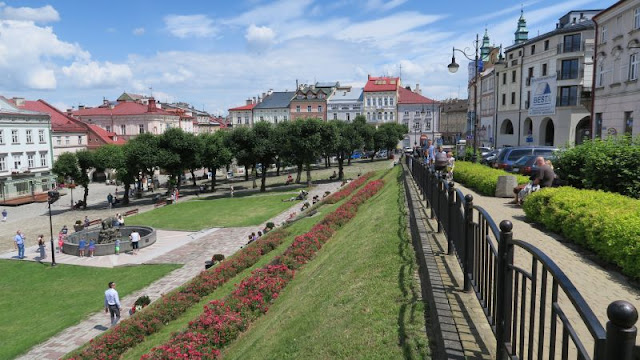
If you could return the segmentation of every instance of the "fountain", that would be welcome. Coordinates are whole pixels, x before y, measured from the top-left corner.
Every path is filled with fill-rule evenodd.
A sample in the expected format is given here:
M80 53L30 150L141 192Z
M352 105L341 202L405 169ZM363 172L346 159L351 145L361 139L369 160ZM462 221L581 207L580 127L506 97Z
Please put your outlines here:
M78 244L81 238L86 240L88 244L90 240L94 240L96 244L95 256L111 255L115 253L115 243L116 239L120 239L120 252L125 252L133 250L130 241L129 236L135 229L140 235L139 248L144 248L155 243L156 239L156 233L155 229L145 226L113 226L114 217L110 217L102 221L101 227L87 229L67 235L63 245L63 253L77 256L79 253L78 248Z

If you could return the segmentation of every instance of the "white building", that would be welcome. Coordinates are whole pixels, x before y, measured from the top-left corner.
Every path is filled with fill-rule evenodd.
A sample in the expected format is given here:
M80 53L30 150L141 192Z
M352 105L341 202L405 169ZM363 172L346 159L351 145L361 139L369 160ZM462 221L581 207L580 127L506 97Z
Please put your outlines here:
M229 117L231 121L232 127L251 127L253 124L253 108L257 105L252 98L248 98L245 105L228 109L229 113Z
M290 109L289 105L296 93L294 92L272 92L261 100L253 109L253 116L254 122L265 121L272 123L276 123L289 120L290 113Z
M595 138L603 138L609 135L627 135L634 136L640 133L640 123L634 121L634 115L640 113L640 85L638 81L640 66L640 0L619 1L593 18L597 25L597 40L595 74L593 115L593 133Z
M51 123L49 114L21 109L12 104L9 100L0 96L0 199L1 203L18 204L36 201L47 201L46 191L50 190L55 183L55 177L50 173L53 160L53 148L51 142Z
M597 14L598 10L570 11L560 19L554 30L531 39L526 39L521 36L525 18L521 16L516 34L516 43L505 49L506 67L500 69L498 76L498 132L497 145L546 145L559 146L569 143L579 143L589 134L591 89L593 72L594 24L591 17Z
M398 89L400 86L400 78L396 77L373 77L368 74L368 79L363 91L363 114L366 114L367 122L377 125L389 122L397 122L397 109Z
M433 100L423 96L419 92L419 86L417 85L413 91L409 88L400 87L398 90L398 99L397 106L399 117L398 122L407 126L409 133L405 135L402 146L404 147L421 146L428 138L437 141L441 138L441 134L439 130L440 114L440 104Z
M349 122L353 120L357 116L362 115L363 97L363 88L354 88L350 86L342 86L335 89L334 93L327 99L327 120L339 120Z

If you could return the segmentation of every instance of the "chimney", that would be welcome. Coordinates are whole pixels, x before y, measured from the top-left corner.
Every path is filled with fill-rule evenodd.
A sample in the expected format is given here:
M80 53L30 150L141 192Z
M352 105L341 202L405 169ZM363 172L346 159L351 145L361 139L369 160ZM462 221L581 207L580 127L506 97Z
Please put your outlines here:
M257 99L254 95L253 100L253 104L258 104Z
M250 105L253 104L252 100L253 99L249 98L246 100L246 105Z
M85 106L83 105L78 105L78 109L81 110L85 109Z
M296 80L296 90L300 89L299 88L299 82L297 78Z
M263 100L266 96L266 94L264 91L262 94L262 98Z
M422 93L421 89L419 87L419 83L416 83L416 85L414 91L416 93L421 95Z
M269 96L273 93L273 89L269 89L267 93L268 97Z
M148 112L153 112L157 111L155 100L154 98L149 98L148 101Z
M107 106L108 104L109 106L109 101L105 98L103 96L103 105Z
M258 95L257 102L257 103L261 103L263 100L263 98L259 96Z
M24 105L24 103L25 99L21 97L13 97L13 100L16 106L20 107Z

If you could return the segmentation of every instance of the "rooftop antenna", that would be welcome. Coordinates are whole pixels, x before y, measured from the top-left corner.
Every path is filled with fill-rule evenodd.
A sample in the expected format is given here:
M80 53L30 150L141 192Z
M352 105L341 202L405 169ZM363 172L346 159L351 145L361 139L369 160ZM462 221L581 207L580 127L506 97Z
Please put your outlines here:
M399 69L399 76L401 80L402 77L402 65L400 62Z
M153 87L149 87L150 93L150 97L153 97L152 88Z

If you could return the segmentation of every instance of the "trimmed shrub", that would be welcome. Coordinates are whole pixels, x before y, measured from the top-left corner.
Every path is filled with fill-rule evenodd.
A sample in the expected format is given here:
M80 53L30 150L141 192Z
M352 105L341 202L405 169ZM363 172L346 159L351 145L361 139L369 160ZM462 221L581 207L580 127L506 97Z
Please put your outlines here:
M569 186L559 188L546 188L533 193L525 199L523 206L526 215L530 220L541 223L549 230L562 234L567 239L596 253L601 259L619 266L623 273L634 278L640 278L640 220L640 201L618 194L592 190L576 189Z
M632 140L627 137L612 137L605 140L588 141L571 149L567 149L559 153L554 165L557 169L557 173L560 178L567 181L572 187L614 192L636 198L640 198L640 139Z
M509 173L503 170L495 169L490 168L484 165L469 163L471 162L457 161L455 166L454 175L454 180L486 196L494 196L499 176L510 175L516 176L518 184L524 184L529 181L529 177Z

